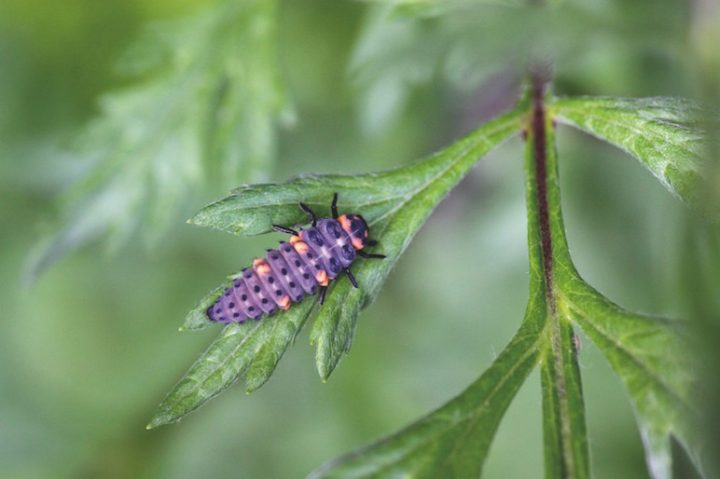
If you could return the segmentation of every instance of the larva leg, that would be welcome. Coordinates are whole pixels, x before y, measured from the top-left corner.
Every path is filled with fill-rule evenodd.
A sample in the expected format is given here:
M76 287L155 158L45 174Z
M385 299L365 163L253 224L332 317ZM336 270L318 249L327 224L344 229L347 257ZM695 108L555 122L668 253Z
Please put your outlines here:
M357 254L362 257L366 259L382 259L386 258L386 255L374 253L368 253L364 251L358 251Z
M307 213L309 218L311 221L313 227L315 227L317 224L318 217L315 213L309 206L304 203L300 202L299 205L302 210L306 213Z
M298 232L292 228L286 227L279 225L274 224L273 223L272 228L274 231L288 234L297 236Z
M345 273L355 289L359 287L355 277L354 276L350 269L351 268L344 269Z
M319 297L319 304L322 305L324 304L326 293L328 288L326 287L328 286L323 286L320 288Z
M338 194L336 191L333 196L333 201L332 199L331 208L332 216L335 220L339 216L338 213L337 206Z

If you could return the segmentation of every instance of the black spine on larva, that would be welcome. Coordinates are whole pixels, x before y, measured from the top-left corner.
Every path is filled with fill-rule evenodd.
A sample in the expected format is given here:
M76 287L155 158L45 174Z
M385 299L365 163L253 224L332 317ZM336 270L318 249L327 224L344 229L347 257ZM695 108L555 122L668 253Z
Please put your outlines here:
M252 267L244 269L241 275L235 278L232 285L207 310L208 319L223 323L243 322L249 318L258 319L265 315L273 314L280 309L286 309L293 303L301 301L305 295L315 294L318 290L318 285L334 279L355 260L356 254L349 235L344 231L336 219L322 218L317 221L317 225L300 231L298 237L293 238L292 243L282 242L279 248L269 250L264 259L255 260Z

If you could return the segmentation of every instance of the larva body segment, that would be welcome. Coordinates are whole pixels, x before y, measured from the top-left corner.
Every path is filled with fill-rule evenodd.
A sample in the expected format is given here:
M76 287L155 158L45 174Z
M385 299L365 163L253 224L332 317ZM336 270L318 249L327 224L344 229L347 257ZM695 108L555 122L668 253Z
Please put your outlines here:
M207 310L207 316L212 321L222 323L243 322L250 318L258 320L265 316L287 309L294 303L301 301L306 295L313 295L345 271L350 277L349 268L367 242L368 227L360 215L343 215L336 218L317 218L312 214L313 226L299 231L291 236L289 242L281 242L279 249L270 249L265 257L254 260L252 266L243 270L240 276L233 279L233 283ZM288 228L278 227L284 230L296 232Z

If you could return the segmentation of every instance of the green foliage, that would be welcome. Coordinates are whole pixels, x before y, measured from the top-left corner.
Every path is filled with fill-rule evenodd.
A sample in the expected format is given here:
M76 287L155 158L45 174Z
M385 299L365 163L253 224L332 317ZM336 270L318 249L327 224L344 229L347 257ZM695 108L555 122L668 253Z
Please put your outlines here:
M138 77L138 82L122 91L102 97L99 116L89 123L73 144L76 156L83 159L84 176L64 196L59 220L53 232L39 243L25 275L30 280L67 252L97 238L106 237L110 248L117 248L141 225L149 244L155 244L197 193L213 171L229 184L262 178L273 157L275 120L283 104L274 57L276 30L274 2L224 0L186 20L156 25L131 49L118 67L122 72Z
M718 123L710 99L701 108L685 99L535 96L424 161L371 175L305 175L279 184L256 184L265 181L276 147L276 123L286 106L278 65L281 63L302 109L303 127L320 135L287 135L282 144L285 167L299 170L298 157L312 157L313 169L346 151L370 162L415 151L506 102L527 71L527 62L552 61L561 90L643 95L679 90L677 86L711 89L710 57L692 57L718 50L711 40L702 48L700 22L712 30L709 6L691 14L678 2L658 0L651 7L621 0L562 2L561 0L379 0L298 5L273 0L210 0L193 17L152 26L119 63L124 89L104 96L97 116L76 136L69 155L46 154L47 139L74 122L75 103L87 101L104 81L97 59L113 56L109 43L125 43L124 32L144 16L197 7L191 2L108 2L98 11L71 1L61 8L9 1L0 8L0 54L5 74L0 79L0 189L11 195L3 212L7 315L0 358L14 366L1 373L0 382L10 385L1 401L0 459L12 477L85 474L121 465L120 475L137 477L165 470L167 476L224 475L239 435L223 438L223 428L253 427L260 445L271 439L283 452L283 460L269 464L263 451L244 450L243 475L285 477L299 456L308 470L312 461L308 453L334 443L333 433L367 435L366 418L391 418L398 402L366 386L370 376L380 386L393 383L391 369L353 372L366 378L344 390L352 401L335 405L352 413L325 424L325 431L302 439L304 448L284 448L319 424L310 407L278 410L264 400L204 413L205 435L192 427L178 434L144 434L133 423L149 395L159 394L157 377L145 375L144 385L126 379L151 363L161 376L193 348L156 347L170 319L196 284L215 274L224 248L208 248L196 234L196 249L170 247L166 259L174 268L147 266L141 286L131 260L104 271L86 257L69 264L62 281L45 291L41 284L21 308L22 295L13 289L16 256L31 235L22 227L46 205L44 189L58 178L79 178L60 200L57 222L37 246L26 276L31 279L64 254L95 239L103 239L113 250L139 233L149 245L157 245L190 206L206 201L208 192L248 183L200 211L188 222L245 237L269 233L272 222L289 225L305 222L298 200L327 215L335 191L343 211L359 211L368 219L387 261L359 261L353 267L361 289L338 280L321 308L313 297L262 321L216 329L219 335L162 402L148 429L181 420L238 381L249 394L264 385L309 319L318 375L325 382L351 347L361 311L378 297L390 272L439 201L454 189L483 154L511 136L523 136L527 199L529 297L524 320L494 362L460 394L434 383L428 387L454 399L387 437L312 471L310 477L478 477L488 468L487 455L511 402L536 367L541 381L545 477L590 477L618 459L602 458L603 437L595 438L596 409L586 417L578 333L583 332L606 359L633 408L653 478L666 478L693 465L704 477L715 477L701 431L714 425L712 413L699 406L712 403L712 381L699 381L700 370L715 379L714 347L720 285L720 235L717 226L702 222L720 217L718 174L706 161L717 156ZM689 219L681 232L687 250L677 265L682 277L663 306L684 296L703 336L695 338L692 324L626 311L586 282L573 264L563 224L555 146L556 124L570 125L637 158L671 193L703 214ZM485 239L515 231L496 221L491 208L506 209L499 194L481 198L476 212L426 233L464 234L442 240L461 248L439 248L409 274L433 272L432 293L488 296L506 286L491 264L470 281L458 285L453 274L474 258L488 256ZM392 301L384 301L375 312L392 320L400 301L413 295L417 321L429 321L438 310L483 328L477 355L513 327L511 315L485 314L477 318L460 311L467 303L426 305L437 298L423 298L422 275L398 286ZM430 333L414 324L390 325L375 344L405 356L396 341L411 327L412 335L432 336L434 372L451 382L453 375L438 366L459 355L436 353L456 346L455 326ZM187 315L181 330L211 329L205 311L237 275L205 295ZM642 264L667 269L666 248L656 253L643 240L614 245L626 257L647 257ZM597 202L616 177L565 200ZM353 89L338 82L344 55L357 35L349 67ZM283 420L265 421L244 407L273 409ZM606 265L603 240L584 250ZM683 448L692 464L675 464L673 442ZM603 231L602 216L588 209L583 220ZM375 138L360 137L348 117L360 113L360 126ZM452 107L453 123L429 130ZM465 193L478 185L469 180L451 206L466 199ZM654 287L632 284L631 294L640 297ZM483 170L480 187L486 193L493 170ZM95 458L98 438L111 453ZM702 61L710 76L691 74ZM31 161L13 161L29 150ZM519 455L514 443L504 455ZM590 443L597 454L592 471Z
M696 360L683 323L631 314L610 302L582 280L571 259L563 225L555 148L555 120L568 121L570 115L591 132L624 146L651 169L670 164L698 176L700 170L690 167L700 156L687 142L689 138L702 139L702 131L680 121L678 111L695 111L691 104L667 99L637 100L634 104L647 106L632 118L629 107L615 123L611 112L596 121L591 111L588 120L571 105L593 103L589 100L545 99L547 111L541 110L541 130L537 118L537 101L521 101L516 109L491 121L444 150L420 162L385 172L352 176L301 176L285 183L245 186L200 211L190 222L239 235L268 233L272 224L302 224L304 215L295 205L305 200L325 216L332 192L340 192L340 209L365 214L386 261L360 263L355 273L362 287L354 290L347 282L334 282L325 305L313 309L310 300L263 322L228 326L168 396L150 426L176 421L219 393L245 373L249 392L263 384L308 317L315 316L310 340L317 346L316 363L321 379L327 379L351 344L359 311L374 300L391 269L434 207L485 153L518 130L526 132L526 179L530 273L530 297L524 322L511 342L489 369L462 394L405 429L363 449L341 457L317 469L310 477L478 477L497 428L513 397L536 363L541 368L546 477L590 477L590 463L584 413L584 404L574 326L578 326L597 344L625 385L633 402L645 445L649 470L655 478L671 477L670 437L676 437L702 472L701 443L697 430L698 410L689 393L697 391ZM209 294L188 316L183 329L200 329L210 324L203 312L223 290L222 286ZM602 100L603 104L628 105L628 100ZM661 143L654 148L641 139L650 137ZM667 116L669 105L676 105L674 117ZM667 184L677 188L678 183L668 179Z
M535 89L532 97L425 160L393 170L357 175L304 175L282 183L246 185L202 209L188 222L238 235L257 235L269 232L272 224L301 225L305 217L296 205L302 200L325 216L333 193L339 192L341 210L363 213L386 260L361 262L353 270L362 288L355 289L347 282L334 282L322 308L311 298L263 321L228 325L161 403L148 428L176 422L242 379L249 394L267 382L286 351L310 318L317 372L326 381L351 347L360 311L375 300L394 265L437 205L486 153L514 134L525 133L530 294L524 321L509 344L488 369L459 396L399 432L320 467L310 477L479 477L495 434L510 403L536 365L541 376L546 477L591 477L583 393L574 328L580 327L606 357L630 395L643 439L649 471L656 479L672 476L671 439L677 439L700 472L706 475L697 396L702 394L694 342L685 324L624 311L587 284L573 266L564 230L555 146L555 122L569 124L628 152L650 170L670 192L715 219L720 207L707 201L708 185L703 184L708 130L715 131L716 119L692 103L680 99L542 98ZM262 180L274 153L274 129L284 103L276 65L277 14L275 2L222 0L192 18L154 27L128 53L118 68L138 82L101 100L101 113L79 136L73 148L84 161L82 179L66 194L56 230L39 245L27 275L32 278L66 252L100 236L115 248L141 227L149 244L157 243L189 200L213 175L228 184ZM497 0L482 2L400 1L378 10L369 20L351 66L365 93L364 127L382 131L400 112L412 89L439 73L458 89L471 89L512 57L522 70L520 53L554 51L556 61L573 63L586 52L581 43L568 44L560 33L593 25L595 12L528 8L523 2ZM212 325L204 313L236 276L206 295L187 316L181 330L200 330ZM482 40L488 36L497 39L492 45Z
M242 325L234 324L227 326L220 335L190 369L160 405L157 412L148 425L148 429L176 421L197 408L236 382L240 376L244 374L248 393L258 388L267 381L281 357L302 327L314 305L313 299L307 299L300 304L271 318Z
M667 189L695 207L716 218L720 212L714 205L710 211L704 201L702 177L708 147L703 124L708 114L690 101L671 98L628 99L606 98L581 98L563 98L555 103L554 108L558 120L576 127L622 149L641 161L644 166L654 174Z
M628 312L609 301L576 276L569 275L564 280L562 299L567 315L582 328L604 354L624 384L633 402L647 454L648 465L654 477L671 477L672 467L670 449L671 435L682 444L699 470L704 470L700 432L700 411L697 402L703 391L697 376L700 366L694 353L698 350L696 342L690 339L688 328L685 324Z
M393 266L433 209L469 170L479 158L520 128L521 111L516 110L486 124L448 148L414 165L379 173L355 176L305 176L280 184L251 186L238 189L233 195L206 207L191 220L195 224L214 227L237 234L255 234L270 231L272 223L293 224L304 221L305 215L297 206L300 201L306 202L323 214L329 214L329 202L334 192L341 192L338 207L343 211L362 212L380 249L388 257L383 261L367 261L354 268L354 274L363 288L353 289L348 282L333 282L323 306L316 312L311 338L316 347L316 365L321 378L327 379L351 344L359 311L374 300ZM289 343L303 324L310 311L308 305L312 300L306 299L301 307L296 306L269 319L264 319L261 324L281 324L290 320L294 326L291 334L280 327L270 329L278 334L262 336L263 340L255 340L254 331L266 331L270 326L258 327L253 323L228 326L223 334L195 364L168 396L150 425L155 426L177 420L219 393L236 380L254 360L263 365L260 373L247 372L248 390L254 390L266 381ZM183 329L200 329L210 324L204 312L224 290L226 285L215 289L188 314ZM224 364L220 358L232 350L230 361ZM265 356L259 360L255 357L259 352Z
M516 393L536 364L540 355L540 340L544 319L544 306L531 305L528 309L522 326L506 348L483 374L461 394L437 410L395 434L372 445L341 457L317 469L309 477L314 479L325 478L360 478L364 477L385 478L398 477L429 478L446 477L457 478L478 477L495 433L503 415Z

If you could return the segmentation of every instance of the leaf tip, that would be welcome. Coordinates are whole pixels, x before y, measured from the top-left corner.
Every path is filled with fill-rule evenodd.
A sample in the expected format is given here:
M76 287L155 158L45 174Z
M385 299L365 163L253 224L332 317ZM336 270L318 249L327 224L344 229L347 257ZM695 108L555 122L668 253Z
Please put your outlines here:
M151 419L151 420L145 427L146 430L151 430L165 424L166 422L161 419L160 417L156 416Z

